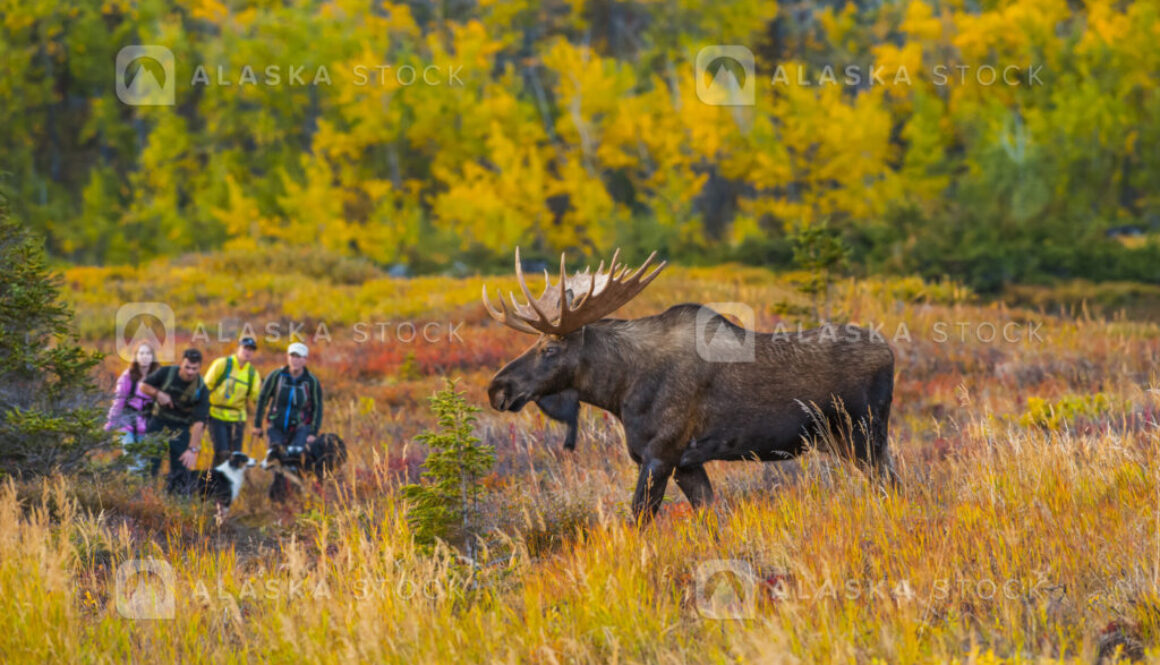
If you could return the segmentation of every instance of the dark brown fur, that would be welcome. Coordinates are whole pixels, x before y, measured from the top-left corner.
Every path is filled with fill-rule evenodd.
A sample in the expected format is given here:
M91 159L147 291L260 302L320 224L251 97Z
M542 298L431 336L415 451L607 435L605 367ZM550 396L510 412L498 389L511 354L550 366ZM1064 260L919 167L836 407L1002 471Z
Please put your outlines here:
M708 338L715 334L742 336L747 332L719 315L695 305L680 305L654 316L631 320L603 319L561 337L546 335L495 375L489 387L490 402L495 409L517 411L529 402L572 389L580 400L611 412L623 422L629 454L641 468L632 508L639 519L648 519L658 510L670 475L695 507L713 498L704 463L713 460L784 460L800 454L810 439L831 442L869 471L896 483L897 479L887 447L887 429L893 390L894 355L884 340L861 328L832 326L798 333L753 333L754 359L746 362L711 362L698 354L696 328L702 324Z
M535 400L537 405L545 415L554 420L565 424L567 429L563 446L565 450L574 451L577 437L580 401L578 393L574 390L566 390L562 392L544 396Z

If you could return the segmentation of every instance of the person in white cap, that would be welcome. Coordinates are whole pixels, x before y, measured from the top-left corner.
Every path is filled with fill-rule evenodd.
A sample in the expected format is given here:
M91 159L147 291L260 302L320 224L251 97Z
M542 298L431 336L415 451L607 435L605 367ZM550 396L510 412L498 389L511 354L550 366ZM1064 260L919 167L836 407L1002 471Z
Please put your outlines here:
M269 447L304 447L316 439L320 430L323 414L323 397L320 382L305 368L309 349L302 342L294 342L287 348L287 365L272 373L263 380L255 416L254 434L257 438L263 436L263 425L265 420L265 434L268 438Z

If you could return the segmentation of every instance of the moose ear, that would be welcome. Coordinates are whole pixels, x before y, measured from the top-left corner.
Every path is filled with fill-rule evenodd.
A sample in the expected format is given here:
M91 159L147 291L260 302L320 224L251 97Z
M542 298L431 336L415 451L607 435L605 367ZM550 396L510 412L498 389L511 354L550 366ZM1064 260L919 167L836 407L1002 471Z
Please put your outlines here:
M565 291L565 301L567 306L571 309L574 298L574 294L572 288L567 288Z

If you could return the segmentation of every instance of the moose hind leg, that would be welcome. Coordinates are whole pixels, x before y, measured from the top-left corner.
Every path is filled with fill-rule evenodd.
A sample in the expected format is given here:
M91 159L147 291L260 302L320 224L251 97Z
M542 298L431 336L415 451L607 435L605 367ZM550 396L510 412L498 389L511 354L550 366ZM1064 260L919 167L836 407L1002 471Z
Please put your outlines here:
M709 479L703 465L697 465L688 467L677 467L674 473L674 478L678 486L685 495L694 509L699 508L711 502L713 498L713 490Z
M852 434L852 444L859 467L872 479L895 488L900 487L900 479L894 467L893 462L888 446L888 432L889 404L881 406L866 417L861 418L855 425Z
M895 489L901 488L901 479L894 466L891 453L888 446L889 421L893 397L894 376L893 371L893 364L878 373L873 384L870 402L873 406L870 410L871 419L870 428L870 444L873 456L872 461L881 481L888 483Z
M877 418L871 423L872 427L871 444L874 451L874 458L875 468L882 480L886 481L895 489L899 489L901 485L901 479L895 468L888 442L888 428L890 409L890 403L887 402L878 409Z

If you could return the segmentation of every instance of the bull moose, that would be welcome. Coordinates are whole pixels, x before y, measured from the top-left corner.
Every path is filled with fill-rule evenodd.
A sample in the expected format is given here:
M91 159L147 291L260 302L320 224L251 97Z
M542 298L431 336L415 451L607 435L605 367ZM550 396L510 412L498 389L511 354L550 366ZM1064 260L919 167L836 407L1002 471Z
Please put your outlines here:
M897 484L898 480L887 445L888 423L893 391L894 355L886 341L861 328L846 325L839 335L832 326L794 333L757 333L736 325L720 314L697 304L681 304L656 315L624 320L606 317L638 295L667 265L663 261L647 272L656 255L655 251L636 271L618 262L618 249L606 273L603 266L568 276L563 254L558 285L545 273L546 287L538 299L532 296L515 249L515 272L526 303L518 304L514 292L495 309L483 287L483 302L492 318L517 331L540 336L533 345L495 374L488 388L490 405L497 410L517 412L529 403L568 401L561 393L614 414L623 425L629 454L640 470L631 506L638 521L650 520L658 510L671 476L695 508L711 500L713 492L703 463L714 460L784 460L800 454L812 439L829 442L836 452L852 458L868 475ZM749 341L751 356L745 359L714 357L712 340Z

